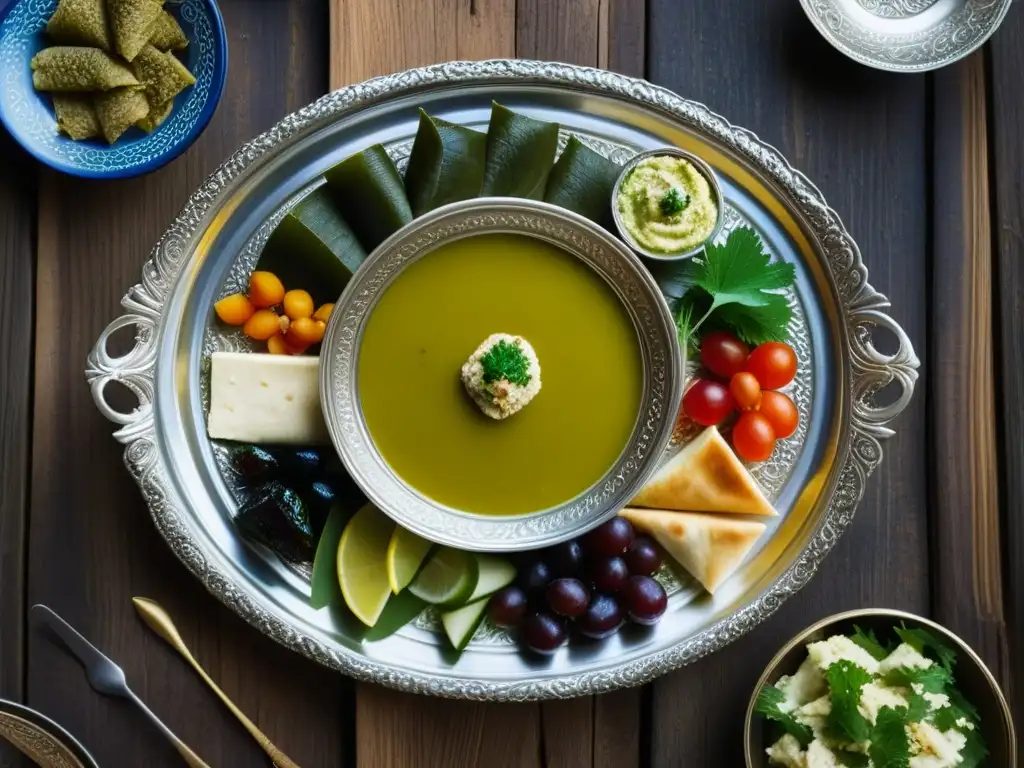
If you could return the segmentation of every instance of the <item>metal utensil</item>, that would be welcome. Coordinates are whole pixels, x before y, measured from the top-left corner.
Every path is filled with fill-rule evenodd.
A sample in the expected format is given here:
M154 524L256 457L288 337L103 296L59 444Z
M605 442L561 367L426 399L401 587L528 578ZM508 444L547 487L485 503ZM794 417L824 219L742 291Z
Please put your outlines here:
M134 703L163 734L192 768L208 768L210 767L164 724L128 686L123 670L91 644L62 618L45 605L37 604L32 607L30 613L34 620L50 628L84 666L88 682L95 691L104 695L124 698Z
M219 687L196 660L182 639L172 619L163 607L153 600L142 597L133 597L132 602L137 612L144 622L158 635L171 645L192 667L245 728L277 766L281 768L300 768L297 764L289 758L278 748L259 729L229 698Z

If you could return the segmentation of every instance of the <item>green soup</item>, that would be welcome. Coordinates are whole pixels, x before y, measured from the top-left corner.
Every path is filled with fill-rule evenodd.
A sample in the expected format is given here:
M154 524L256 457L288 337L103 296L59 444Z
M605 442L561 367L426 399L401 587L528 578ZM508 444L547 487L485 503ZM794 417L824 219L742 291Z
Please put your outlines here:
M357 360L359 392L366 425L379 451L395 472L410 486L439 502L467 512L508 516L537 511L568 501L598 481L620 455L636 423L643 381L641 354L634 326L613 290L585 264L556 247L529 237L513 235L481 235L446 244L409 266L387 288L368 319ZM534 346L540 363L542 389L522 411L500 422L485 416L470 399L460 380L460 366L492 332L522 335Z

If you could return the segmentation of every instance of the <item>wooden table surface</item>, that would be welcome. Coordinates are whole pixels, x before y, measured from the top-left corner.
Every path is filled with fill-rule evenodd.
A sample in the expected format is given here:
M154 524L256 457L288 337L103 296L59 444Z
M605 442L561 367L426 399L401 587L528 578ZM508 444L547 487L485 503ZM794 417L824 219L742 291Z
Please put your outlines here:
M759 672L784 639L820 616L859 606L895 607L933 616L973 643L1001 681L1019 716L1024 708L1024 155L1024 10L1014 7L993 41L970 59L931 75L891 75L846 61L817 35L794 0L221 0L232 58L225 96L207 131L183 157L144 179L104 182L76 180L40 168L0 132L0 571L0 697L26 701L69 728L105 766L179 766L173 749L127 704L93 694L75 662L25 624L27 606L48 603L123 665L133 689L212 766L266 766L263 754L181 660L135 618L129 597L146 594L167 606L199 660L271 739L302 766L734 766L742 763L742 715ZM156 533L106 422L93 406L83 375L86 353L135 281L151 247L195 187L240 144L333 87L406 67L449 59L514 56L569 61L638 75L698 100L778 147L820 187L860 245L874 286L891 297L893 316L911 336L923 365L918 394L900 418L853 523L808 587L755 632L713 656L637 690L563 702L491 705L430 700L354 683L273 644L220 605L181 567ZM22 764L0 752L0 766Z

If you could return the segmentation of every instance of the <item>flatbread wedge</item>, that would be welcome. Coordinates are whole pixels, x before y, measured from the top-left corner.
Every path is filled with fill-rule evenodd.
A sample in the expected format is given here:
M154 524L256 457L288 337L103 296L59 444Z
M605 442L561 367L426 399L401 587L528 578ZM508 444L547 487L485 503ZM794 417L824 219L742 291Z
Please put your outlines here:
M619 513L636 527L647 532L681 565L699 581L712 594L739 566L766 528L763 523L719 515L663 510L626 508Z
M777 512L761 491L756 482L722 437L714 426L707 428L680 452L656 472L629 505L694 512L726 512L767 516L777 516Z

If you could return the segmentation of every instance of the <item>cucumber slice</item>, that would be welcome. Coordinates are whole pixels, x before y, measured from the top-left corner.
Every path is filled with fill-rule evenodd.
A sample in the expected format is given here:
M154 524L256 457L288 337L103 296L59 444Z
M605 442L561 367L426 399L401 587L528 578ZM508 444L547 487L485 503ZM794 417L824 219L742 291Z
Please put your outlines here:
M516 568L508 561L499 557L483 554L476 554L478 576L476 586L466 602L470 603L490 595L507 586L513 582L517 573Z
M421 569L408 588L411 593L430 604L451 607L463 605L474 592L478 578L477 558L469 552L443 547L436 552Z
M449 640L457 651L461 651L466 648L482 621L487 609L488 599L483 598L459 608L441 613L441 621Z
M337 554L339 543L350 513L339 504L334 504L328 517L317 548L312 571L310 604L313 609L320 609L332 603L340 603L343 599L337 574Z

